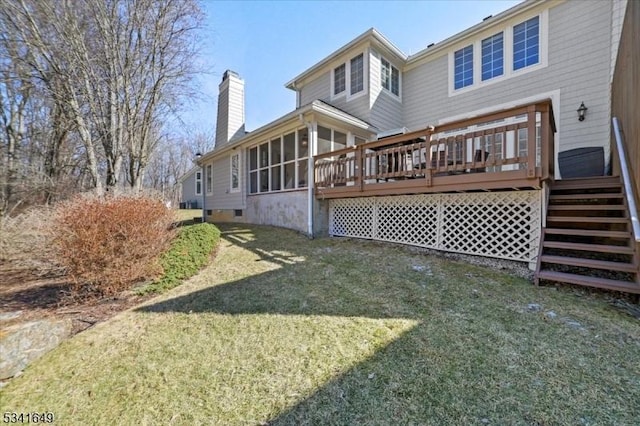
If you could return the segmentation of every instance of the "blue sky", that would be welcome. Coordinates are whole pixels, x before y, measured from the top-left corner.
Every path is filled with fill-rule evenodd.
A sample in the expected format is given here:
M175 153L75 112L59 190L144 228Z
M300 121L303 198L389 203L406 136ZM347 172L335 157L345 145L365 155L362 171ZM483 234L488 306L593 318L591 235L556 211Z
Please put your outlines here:
M199 78L199 89L202 93L201 99L192 100L190 110L183 117L190 129L206 130L215 128L218 85L225 70L233 69L245 80L246 129L251 131L295 109L295 93L284 86L288 81L370 28L374 27L406 54L416 53L431 43L436 43L480 22L489 15L495 15L517 4L521 0L434 1L229 1L202 0L207 17L203 34L203 48L200 65L208 72Z

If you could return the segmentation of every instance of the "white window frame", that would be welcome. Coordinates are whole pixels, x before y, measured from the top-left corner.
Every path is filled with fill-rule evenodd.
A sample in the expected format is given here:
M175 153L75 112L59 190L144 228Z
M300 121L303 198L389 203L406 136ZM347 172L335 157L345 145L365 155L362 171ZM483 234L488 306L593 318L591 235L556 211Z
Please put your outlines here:
M384 92L388 94L397 100L401 100L402 86L402 74L398 68L393 63L382 56L380 56L380 85ZM385 87L383 81L383 61L389 64L389 88ZM393 93L392 89L393 69L398 73L398 94Z
M202 195L202 171L198 170L195 174L195 195ZM197 189L200 188L200 190ZM199 186L197 185L200 184Z
M522 75L539 70L548 66L549 23L548 8L539 13L529 15L510 21L509 25L502 27L493 27L488 29L471 41L467 39L453 46L448 55L448 93L449 97L465 93ZM539 17L539 62L517 70L513 70L513 30L515 26L531 19L537 16ZM482 40L501 32L503 33L503 74L483 81L482 76ZM455 90L455 63L454 56L457 51L469 45L473 44L473 84Z
M240 153L235 153L230 156L230 192L233 193L239 192L241 187L241 170ZM236 181L236 185L234 188L234 158L236 166L235 169Z
M368 93L369 85L369 50L365 49L352 55L345 61L333 67L330 72L330 80L331 100L345 97L347 102L365 95ZM363 90L362 90L351 95L351 60L360 55L363 55ZM337 94L334 94L335 88L335 70L344 64L345 68L345 90Z
M300 185L299 162L308 162L308 155L300 158L300 148L299 146L300 132L305 127L300 127L288 131L277 134L262 142L252 146L247 149L247 169L249 178L247 184L247 194L251 196L279 192L292 191L306 189L308 184ZM284 136L294 133L294 159L290 160L285 160L284 144ZM285 177L285 167L290 164L294 164L293 188L285 188L286 184ZM274 141L280 141L280 160L277 164L272 162L271 148ZM280 167L280 189L272 189L272 170L276 167ZM267 144L268 160L267 165L263 167L260 163L260 147ZM260 191L261 183L260 171L267 170L268 182L268 187L267 191ZM256 168L252 169L250 163L252 149L256 149ZM251 192L251 174L256 172L256 192ZM307 143L309 143L309 137L307 134ZM309 146L306 153L309 154Z
M333 68L331 74L331 96L334 97L339 97L343 95L347 92L347 67L346 63L343 63ZM336 70L341 67L345 68L344 69L344 89L337 93L335 93L335 88L336 79L335 81Z
M206 189L207 194L212 194L213 190L213 183L212 168L212 164L208 164L207 166L206 164L206 171L205 175L206 183L207 188Z

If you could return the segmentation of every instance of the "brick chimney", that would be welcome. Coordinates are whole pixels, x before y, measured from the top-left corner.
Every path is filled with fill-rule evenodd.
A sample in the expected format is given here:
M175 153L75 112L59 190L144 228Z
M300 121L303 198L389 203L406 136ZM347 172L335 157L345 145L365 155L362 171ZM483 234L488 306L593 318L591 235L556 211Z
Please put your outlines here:
M216 139L215 146L219 147L233 140L245 135L245 120L244 97L244 82L236 72L227 69L224 74L219 89L216 131Z

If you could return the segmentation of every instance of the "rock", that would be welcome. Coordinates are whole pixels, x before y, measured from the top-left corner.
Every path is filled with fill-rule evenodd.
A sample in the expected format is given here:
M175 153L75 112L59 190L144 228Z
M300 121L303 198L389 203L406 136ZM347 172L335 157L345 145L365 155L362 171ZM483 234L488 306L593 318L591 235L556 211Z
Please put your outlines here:
M10 321L19 317L22 315L22 311L11 311L13 312L0 313L0 322L3 322Z
M527 305L527 310L531 312L538 312L542 310L542 308L539 304L533 303L531 303Z
M574 320L568 319L566 320L565 321L566 326L567 325L571 328L579 330L583 330L584 328L580 323Z
M554 311L549 311L545 312L545 317L549 319L554 319L558 316L557 315Z
M421 272L425 270L426 268L424 266L418 265L413 265L412 268L414 271Z
M72 322L69 318L61 320L42 320L12 325L0 330L0 380L13 377L24 369L30 363L54 348L62 341L69 337L72 330Z

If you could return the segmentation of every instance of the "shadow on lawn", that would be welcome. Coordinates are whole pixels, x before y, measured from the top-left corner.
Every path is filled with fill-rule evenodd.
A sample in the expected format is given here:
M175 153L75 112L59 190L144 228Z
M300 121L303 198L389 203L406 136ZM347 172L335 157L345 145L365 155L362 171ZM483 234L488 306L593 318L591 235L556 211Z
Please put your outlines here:
M460 290L466 285L421 286L417 274L406 279L399 274L380 279L385 267L368 259L352 265L353 257L340 244L330 240L304 242L298 245L298 253L278 251L283 239L302 238L289 231L267 232L258 227L251 227L252 235L238 227L221 227L224 239L260 255L260 260L278 264L280 268L239 280L215 286L137 309L141 312L159 313L166 312L241 314L324 315L347 317L413 319L419 321L417 325L367 359L328 382L311 395L265 423L271 425L326 424L473 424L492 423L545 424L558 418L551 413L561 413L576 424L580 418L567 413L586 416L585 407L593 406L588 395L566 398L566 388L558 383L574 381L573 373L584 379L590 372L568 372L535 363L524 363L512 370L514 360L498 356L500 340L506 334L518 339L518 332L524 337L523 343L508 341L515 351L538 360L550 356L524 336L534 331L527 316L502 317L494 312L486 312L493 305L466 301L478 295ZM606 390L609 384L586 378L593 389L604 399L610 396ZM487 329L487 323L473 320L481 315L493 315L492 330ZM619 395L599 404L620 405ZM559 345L573 345L555 336ZM622 413L631 407L622 405L617 412ZM558 327L550 332L562 332ZM558 382L557 375L565 375Z

